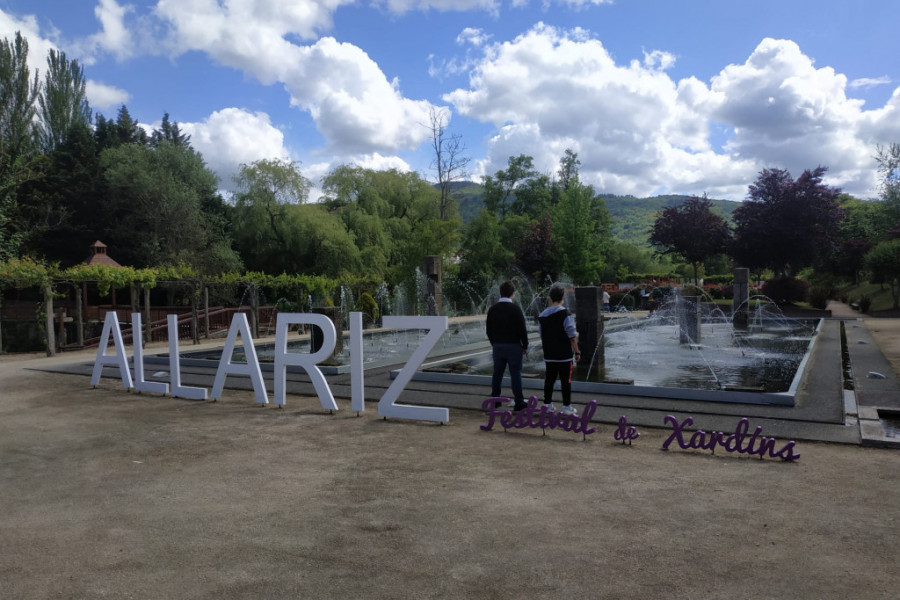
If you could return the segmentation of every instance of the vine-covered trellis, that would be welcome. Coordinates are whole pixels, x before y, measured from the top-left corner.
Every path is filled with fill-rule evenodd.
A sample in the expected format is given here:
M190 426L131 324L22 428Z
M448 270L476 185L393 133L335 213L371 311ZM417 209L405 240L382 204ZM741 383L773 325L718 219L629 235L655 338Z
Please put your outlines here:
M192 327L194 342L198 343L200 303L204 305L205 324L204 331L209 334L209 288L219 286L242 290L250 305L251 330L256 337L259 331L258 312L260 290L267 290L271 297L278 297L294 310L311 309L314 299L324 305L334 305L333 299L343 286L353 290L357 297L364 292L375 293L380 281L364 277L331 278L322 276L290 274L272 275L260 272L226 273L214 276L203 275L188 265L147 268L120 267L82 264L64 268L28 258L0 262L0 307L4 290L31 288L41 291L38 310L43 316L37 321L42 325L48 356L56 352L54 299L64 296L66 288L75 288L77 345L83 345L82 295L77 290L89 284L95 286L101 296L108 296L113 289L130 289L132 312L138 312L141 305L140 296L143 292L145 339L150 339L150 290L160 285L175 286L188 290L192 309ZM0 330L0 352L2 352L2 330Z

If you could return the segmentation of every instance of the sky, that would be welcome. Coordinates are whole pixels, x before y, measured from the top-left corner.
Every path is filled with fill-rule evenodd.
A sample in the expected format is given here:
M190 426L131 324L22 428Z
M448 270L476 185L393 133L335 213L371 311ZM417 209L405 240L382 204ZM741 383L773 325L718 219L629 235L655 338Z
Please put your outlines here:
M240 165L273 158L293 160L316 186L331 169L344 164L415 171L433 182L430 115L443 115L447 135L458 136L469 160L468 179L475 181L506 167L510 156L531 155L537 170L554 177L566 148L578 153L581 180L600 193L643 196L685 194L740 201L763 168L787 169L795 178L808 168L828 167L826 182L862 199L877 197L876 148L900 141L900 5L894 0L135 0L0 0L0 36L12 40L17 30L28 38L32 68L45 72L47 52L53 47L83 65L92 111L113 119L122 105L145 127L158 127L165 112L183 129L227 192Z

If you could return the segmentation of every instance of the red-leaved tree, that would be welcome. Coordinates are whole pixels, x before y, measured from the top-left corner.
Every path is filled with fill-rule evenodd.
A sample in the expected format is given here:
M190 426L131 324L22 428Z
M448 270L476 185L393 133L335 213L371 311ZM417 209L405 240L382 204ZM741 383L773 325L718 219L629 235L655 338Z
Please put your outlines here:
M698 284L698 268L707 260L725 251L730 235L729 226L723 217L712 212L712 203L705 197L691 197L680 205L667 207L658 215L650 231L649 241L660 254L672 254L680 256L693 267L695 285Z
M836 200L841 190L823 184L822 179L827 168L819 167L814 170L807 170L795 181L787 171L779 169L765 169L749 188L747 200L732 213L735 224L734 238L729 253L738 264L754 270L771 269L779 276L791 277L804 268L815 264L833 250L844 214Z

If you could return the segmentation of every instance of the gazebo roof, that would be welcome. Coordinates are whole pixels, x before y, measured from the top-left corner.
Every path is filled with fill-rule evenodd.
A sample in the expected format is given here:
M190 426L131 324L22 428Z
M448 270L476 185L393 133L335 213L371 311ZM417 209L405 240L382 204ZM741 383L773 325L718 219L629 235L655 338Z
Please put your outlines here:
M84 262L89 265L99 265L115 267L121 267L123 266L107 255L107 246L97 239L90 247L90 254Z

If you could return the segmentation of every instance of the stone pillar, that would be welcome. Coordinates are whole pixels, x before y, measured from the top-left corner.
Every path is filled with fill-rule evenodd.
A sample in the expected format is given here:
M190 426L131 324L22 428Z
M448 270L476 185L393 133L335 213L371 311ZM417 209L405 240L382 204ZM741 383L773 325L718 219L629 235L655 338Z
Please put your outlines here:
M204 282L203 287L204 315L204 338L207 339L210 337L210 330L209 307L209 290L208 286Z
M699 344L701 340L701 306L700 297L694 296L679 296L676 302L676 309L678 317L679 327L679 335L680 343L685 344L694 343Z
M84 307L83 307L81 291L76 285L74 289L74 294L76 302L76 337L77 345L80 349L84 347Z
M199 290L197 282L193 282L191 289L191 326L192 342L195 346L200 343L199 338Z
M59 308L57 338L57 344L60 349L64 349L67 344L67 339L65 325L67 318L67 312L65 307Z
M56 354L56 338L54 328L54 309L52 285L48 283L44 285L43 293L44 299L45 316L44 320L46 341L46 350L47 356L52 356Z
M442 265L440 256L430 255L423 258L423 273L426 279L424 304L425 302L425 314L428 316L435 316L443 314L442 305Z
M256 284L250 284L250 322L251 334L254 339L259 339L259 325L258 302L258 289Z
M336 342L333 356L337 356L341 354L343 350L343 330L342 315L339 307L313 307L311 310L312 313L325 315L334 323L336 332ZM320 328L316 326L311 326L311 352L315 352L320 349L324 341L324 337Z
M144 332L143 341L144 345L152 341L152 327L150 303L150 287L143 287L144 297Z
M733 277L734 281L733 288L734 295L732 308L733 322L734 329L747 330L749 323L749 269L745 268L735 268L733 271Z
M575 318L579 341L579 347L582 354L578 366L590 366L592 359L596 356L597 363L601 365L605 364L605 353L602 344L603 340L604 322L602 312L602 289L598 287L575 287Z

